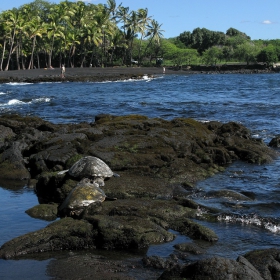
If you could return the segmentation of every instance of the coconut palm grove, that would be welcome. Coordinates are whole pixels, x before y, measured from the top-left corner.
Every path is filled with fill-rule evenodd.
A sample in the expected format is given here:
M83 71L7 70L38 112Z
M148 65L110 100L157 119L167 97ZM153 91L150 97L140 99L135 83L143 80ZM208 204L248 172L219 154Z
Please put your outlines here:
M0 52L1 56L0 71L27 69L61 67L62 63L67 67L104 67L137 65L146 66L176 65L176 66L201 64L210 65L241 62L246 63L264 63L271 65L280 60L280 40L251 40L249 36L235 28L229 28L225 33L218 31L212 31L205 28L197 28L192 31L186 31L173 38L164 38L164 27L154 18L149 15L148 8L143 7L135 11L116 3L116 0L108 0L106 4L93 4L80 1L76 2L65 1L55 4L42 0L36 0L27 4L0 13Z

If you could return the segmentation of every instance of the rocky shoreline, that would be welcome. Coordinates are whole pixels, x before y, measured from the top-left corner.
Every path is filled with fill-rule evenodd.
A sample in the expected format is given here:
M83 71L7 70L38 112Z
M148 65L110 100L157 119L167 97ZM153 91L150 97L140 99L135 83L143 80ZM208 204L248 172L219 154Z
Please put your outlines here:
M41 203L26 211L33 217L55 221L45 228L16 238L2 245L0 249L0 257L6 259L24 258L37 254L66 250L96 250L125 251L146 249L149 245L172 241L175 237L170 228L195 240L200 239L210 244L218 240L218 236L210 229L201 225L200 220L216 222L219 209L208 209L187 198L194 189L196 182L220 172L235 160L241 160L254 164L267 164L280 155L260 139L253 139L249 130L240 124L232 122L223 124L218 122L201 123L191 119L179 118L169 121L157 118L153 119L138 115L118 116L105 115L99 115L90 123L68 124L54 124L35 117L23 117L16 115L5 115L0 117L0 171L2 180L19 181L33 188ZM236 279L280 279L280 251L275 248L262 251L255 251L239 257L236 261L220 258L203 259L203 251L201 260L190 264L180 265L180 255L167 260L154 256L135 262L127 260L117 262L91 255L70 257L66 262L62 261L61 266L87 262L91 268L84 268L83 272L87 274L83 279L90 279L90 275L99 275L101 279L107 279L108 266L112 267L110 279L134 279L128 271L134 266L141 270L147 267L157 268L157 277L164 271L159 279L205 279ZM77 184L78 180L61 171L69 168L72 164L86 154L103 159L116 173L120 174L120 178L112 178L105 182L103 189L107 196L118 200L91 204L79 219L68 217L57 220L57 208ZM177 250L193 254L199 252L201 248L193 248L193 244L184 244ZM237 201L247 195L228 191L227 194ZM279 138L275 138L269 143L273 147L279 147ZM79 276L82 270L77 269L75 276ZM119 266L124 267L118 271Z
M21 82L29 83L50 82L94 82L111 81L142 78L146 75L150 77L164 74L163 73L163 67L108 67L104 68L66 68L65 78L61 78L61 70L58 68L48 68L25 70L20 70L0 71L0 83ZM263 65L235 65L231 66L229 65L223 65L221 66L198 66L190 68L186 67L181 68L175 67L166 67L165 74L170 75L209 74L251 74L274 73L279 73L279 68L268 68Z

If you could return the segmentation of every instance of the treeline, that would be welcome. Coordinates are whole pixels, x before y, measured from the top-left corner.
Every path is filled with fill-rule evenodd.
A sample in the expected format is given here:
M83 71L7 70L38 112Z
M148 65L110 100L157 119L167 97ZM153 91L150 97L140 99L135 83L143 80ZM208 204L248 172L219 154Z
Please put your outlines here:
M106 5L96 4L86 4L81 1L75 2L63 1L56 5L43 0L37 0L17 8L0 13L0 48L1 53L0 70L40 68L45 67L59 67L63 64L69 67L98 66L104 66L116 64L123 65L132 63L132 50L136 54L139 62L145 57L150 56L153 49L159 47L162 36L161 25L155 20L148 16L148 10L140 8L136 11L130 11L129 7L117 6L115 0L108 0ZM137 50L134 42L138 35Z
M244 33L230 27L225 33L221 32L211 31L205 28L196 28L191 32L187 31L182 33L172 41L176 46L180 48L177 55L177 64L181 64L183 63L190 64L198 61L207 65L215 65L219 62L246 62L247 64L260 62L265 63L269 66L280 60L280 40L251 40L251 38Z
M251 40L249 36L233 28L228 29L226 33L213 31L203 28L196 28L191 32L187 31L182 33L177 37L165 39L163 35L162 25L150 16L147 8L139 8L136 12L121 4L117 5L115 0L108 0L106 4L86 4L82 1L74 2L65 1L55 4L42 0L36 0L30 3L11 10L0 12L0 70L42 68L61 67L62 63L69 67L102 67L118 65L119 66L137 64L145 66L160 65L164 61L164 65L175 65L179 66L197 64L215 65L219 63L236 62L244 62L249 63L262 62L269 65L280 60L280 40Z

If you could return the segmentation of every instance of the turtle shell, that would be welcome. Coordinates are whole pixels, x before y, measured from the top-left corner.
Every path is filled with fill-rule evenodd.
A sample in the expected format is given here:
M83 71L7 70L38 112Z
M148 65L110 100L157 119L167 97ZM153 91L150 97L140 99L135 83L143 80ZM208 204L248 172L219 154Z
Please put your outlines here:
M82 158L74 164L73 165L68 171L71 176L76 177L82 178L87 177L101 177L105 178L107 177L111 177L114 175L112 171L108 165L100 159L96 157L91 156L87 156Z
M58 210L65 213L70 212L74 212L78 210L81 210L78 212L81 212L88 206L92 203L99 202L101 203L105 200L106 196L103 190L95 183L89 182L91 181L82 180L69 194L64 201L60 206Z

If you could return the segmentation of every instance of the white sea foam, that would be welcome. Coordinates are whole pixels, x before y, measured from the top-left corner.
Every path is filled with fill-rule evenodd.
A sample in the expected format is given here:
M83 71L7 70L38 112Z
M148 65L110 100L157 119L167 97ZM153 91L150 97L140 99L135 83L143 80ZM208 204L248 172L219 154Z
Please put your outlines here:
M45 103L50 102L51 99L46 97L41 97L43 98L32 99L34 100L26 102L16 99L12 99L10 100L6 103L4 103L0 104L0 106L13 106L26 104L39 103Z
M136 82L142 81L149 82L154 79L160 78L164 78L162 77L149 77L149 76L144 74L142 78L132 79L130 79L132 78L123 80L109 81L93 82L92 83L119 83Z
M271 223L267 222L269 223L265 223L264 226L264 228L272 232L273 233L279 233L280 231L280 225L275 225Z
M32 102L37 103L51 102L49 101L52 99L49 98L43 97L41 98L33 99Z
M2 92L0 92L0 95L4 95L8 93Z
M12 86L21 86L33 84L34 83L30 83L18 82L8 82L10 83L5 83Z
M257 216L258 215L246 215L242 216L232 215L225 215L227 214L218 216L218 221L230 223L240 223L244 225L253 225L264 228L264 229L268 230L273 233L280 233L280 225L275 223L270 220L266 218L262 218Z
M26 103L17 99L11 99L13 100L9 100L7 104L8 105L13 105L24 104Z
M63 83L59 81L55 81L57 82L40 82L37 84L58 84Z

